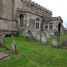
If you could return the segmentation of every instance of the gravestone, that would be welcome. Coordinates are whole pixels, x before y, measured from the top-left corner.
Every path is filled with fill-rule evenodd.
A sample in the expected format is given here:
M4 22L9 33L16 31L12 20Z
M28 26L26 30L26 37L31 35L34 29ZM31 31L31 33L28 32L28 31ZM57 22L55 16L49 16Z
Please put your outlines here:
M0 53L0 60L8 56L5 52L1 52L3 53Z
M13 39L12 46L12 54L17 54L16 43Z
M46 36L46 35L47 34L43 33L41 38L41 42L44 44L46 44L47 43Z
M40 41L40 34L37 35L37 40Z
M34 41L35 40L31 31L29 30L28 29L27 36L26 36L29 40Z
M4 42L2 33L0 31L0 47L4 47Z
M58 32L56 31L54 34L53 40L52 43L52 47L58 47L59 39L60 41L60 36Z
M45 32L45 33L48 39L50 36L49 32Z
M63 45L67 46L67 38L64 38L63 43Z
M58 41L55 35L53 38L52 45L52 47L57 47L58 45Z

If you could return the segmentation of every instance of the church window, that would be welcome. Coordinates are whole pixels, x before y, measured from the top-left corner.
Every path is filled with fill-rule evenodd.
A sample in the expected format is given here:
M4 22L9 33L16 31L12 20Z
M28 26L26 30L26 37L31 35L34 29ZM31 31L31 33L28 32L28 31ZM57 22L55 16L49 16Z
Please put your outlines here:
M52 29L52 23L49 23L49 29Z
M36 20L36 29L39 29L39 25L40 19L38 17Z
M48 24L45 25L45 29L47 32L48 28Z
M36 29L39 29L39 23L36 22Z

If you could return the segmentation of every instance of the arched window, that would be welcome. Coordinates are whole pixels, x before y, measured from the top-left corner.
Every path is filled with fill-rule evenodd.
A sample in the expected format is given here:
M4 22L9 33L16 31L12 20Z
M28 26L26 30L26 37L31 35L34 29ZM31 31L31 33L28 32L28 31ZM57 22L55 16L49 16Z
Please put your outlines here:
M36 20L36 29L39 29L40 23L39 25L40 19L38 17Z
M45 24L45 31L49 30L48 29L48 24Z
M20 27L23 27L23 23L24 17L22 13L19 17L20 19Z
M51 30L53 27L52 23L49 23L49 29Z

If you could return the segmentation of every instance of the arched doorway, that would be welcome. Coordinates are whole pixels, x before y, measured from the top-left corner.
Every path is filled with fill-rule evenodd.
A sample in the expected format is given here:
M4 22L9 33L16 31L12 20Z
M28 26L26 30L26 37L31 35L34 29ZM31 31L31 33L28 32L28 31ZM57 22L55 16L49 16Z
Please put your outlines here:
M61 23L58 24L58 30L60 36L61 24Z
M39 28L40 26L40 19L38 17L36 20L36 29L41 29Z
M0 0L0 17L2 17L3 13L3 0Z
M22 13L19 17L20 19L20 27L23 27L23 24L24 20L23 22L24 18L24 15Z

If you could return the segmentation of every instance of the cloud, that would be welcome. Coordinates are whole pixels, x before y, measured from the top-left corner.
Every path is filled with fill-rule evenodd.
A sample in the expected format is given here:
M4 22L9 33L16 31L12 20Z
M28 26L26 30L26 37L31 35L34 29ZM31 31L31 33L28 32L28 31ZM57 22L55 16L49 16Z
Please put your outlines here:
M67 7L66 9L67 4L67 0L31 0L34 1L39 4L52 11L53 12L53 16L61 16L64 22L65 27L67 23Z

